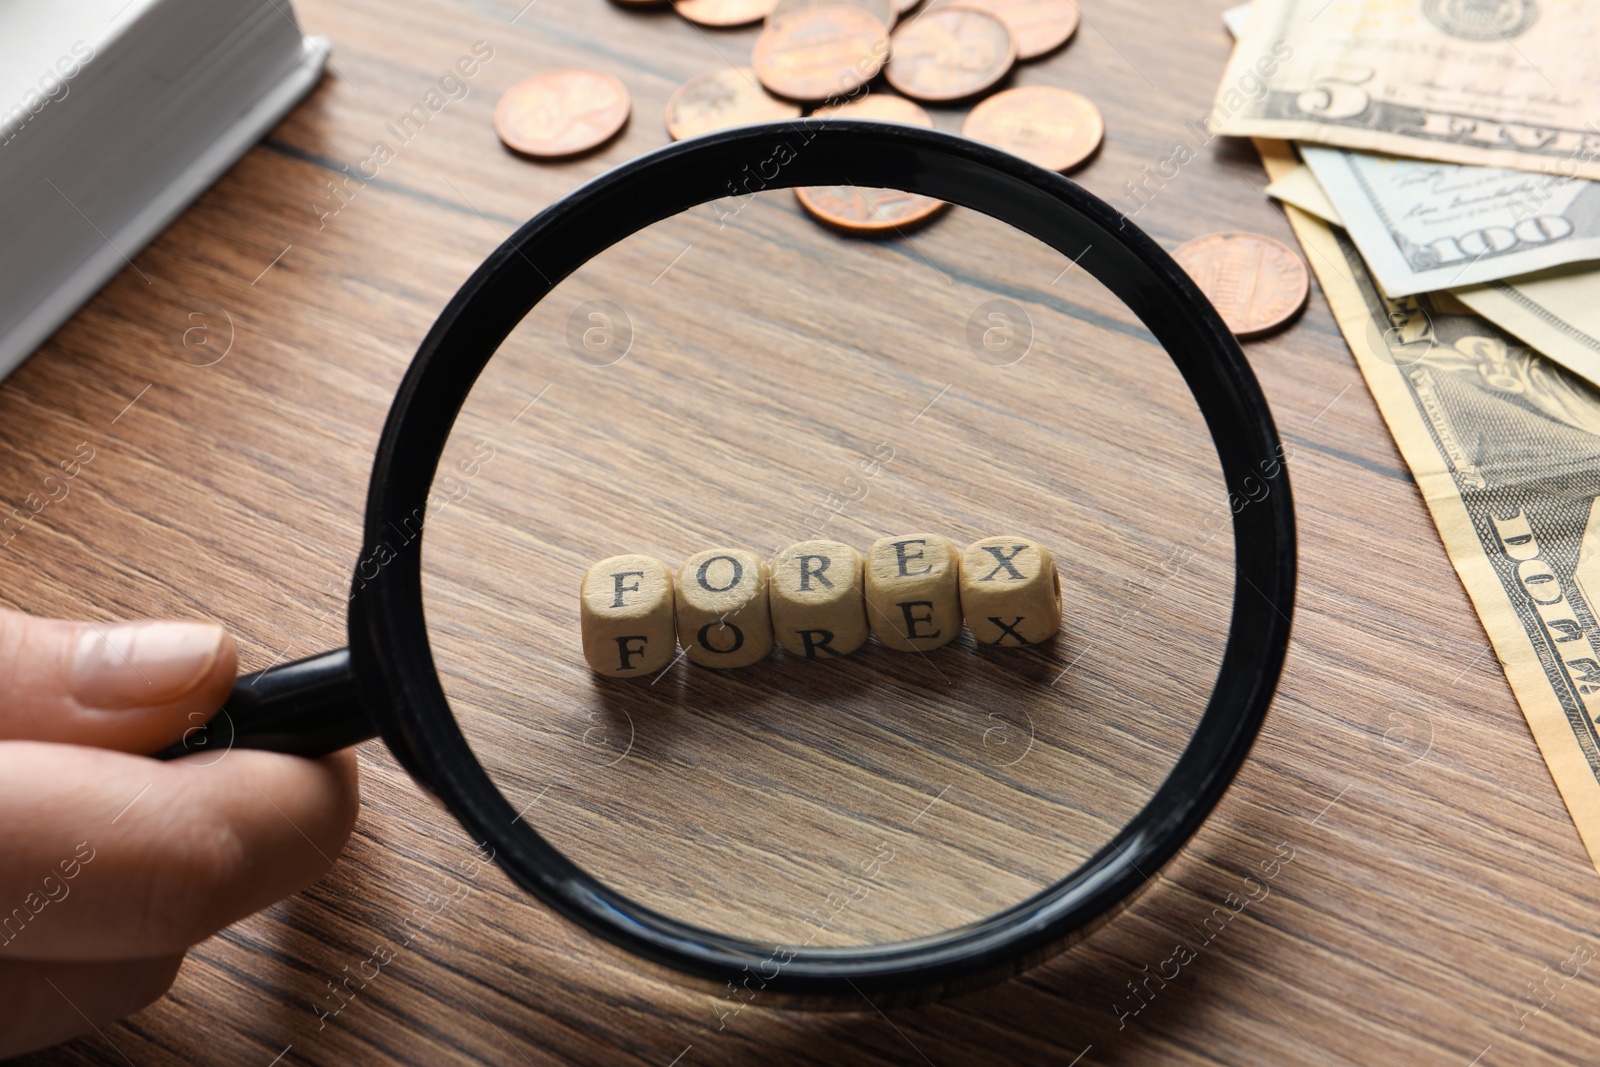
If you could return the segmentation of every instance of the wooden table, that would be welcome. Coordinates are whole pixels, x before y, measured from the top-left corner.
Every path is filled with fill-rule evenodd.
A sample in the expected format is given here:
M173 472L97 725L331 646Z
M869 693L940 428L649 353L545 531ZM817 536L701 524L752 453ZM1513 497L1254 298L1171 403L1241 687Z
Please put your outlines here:
M785 192L770 192L728 220L705 213L667 222L613 250L542 304L472 396L456 448L488 440L496 453L432 526L430 598L449 687L492 769L536 825L600 873L657 906L783 939L885 843L897 858L822 934L836 942L931 931L1013 901L1062 873L1144 801L1204 704L1226 615L1232 549L1205 525L1225 497L1205 433L1176 375L1132 317L1059 258L959 209L900 239L863 243L816 227ZM1319 295L1295 327L1246 347L1287 441L1300 525L1301 581L1295 637L1278 697L1250 761L1214 816L1132 907L1068 952L1014 980L939 1004L824 1014L789 1013L682 988L636 968L521 894L496 868L472 869L472 842L375 741L362 746L365 810L345 856L320 884L196 947L169 997L132 1020L30 1063L919 1063L1534 1064L1594 1061L1600 990L1590 972L1564 977L1600 900L1598 881L1396 450ZM94 464L0 556L2 602L37 613L100 619L169 615L223 619L239 636L245 668L338 646L370 459L394 388L433 317L474 267L521 221L591 176L664 142L663 103L683 80L748 57L753 31L699 31L665 9L512 0L298 2L304 26L336 43L329 74L312 95L0 388L0 499L18 503L83 440ZM919 528L964 540L1012 529L1035 531L1065 560L1068 630L1052 647L1003 655L960 642L924 659L873 648L823 670L782 656L735 675L677 666L659 688L598 685L578 663L573 592L586 561L632 549L677 561L720 540L766 553L818 531L853 544ZM1165 6L1098 0L1065 50L1020 68L1012 82L1080 89L1104 110L1109 135L1079 181L1129 212L1128 185L1161 174L1136 221L1165 246L1234 227L1292 239L1249 145L1197 134L1229 48L1216 3ZM501 149L489 121L500 92L533 71L575 64L614 72L634 95L633 122L615 142L576 162L534 165ZM567 319L584 300L621 298L636 346L611 368L568 352ZM1024 307L1035 346L1011 367L966 342L990 299ZM480 40L493 56L403 143L390 130ZM329 985L404 937L403 949L325 1024Z

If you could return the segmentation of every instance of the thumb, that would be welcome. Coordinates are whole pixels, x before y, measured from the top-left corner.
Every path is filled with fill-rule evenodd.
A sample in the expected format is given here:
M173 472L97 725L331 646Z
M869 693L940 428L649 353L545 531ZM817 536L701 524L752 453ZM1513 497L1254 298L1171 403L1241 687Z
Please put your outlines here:
M100 624L43 619L0 608L0 740L30 740L84 745L138 753L154 752L181 738L186 730L208 721L232 690L237 658L234 641L221 626L211 623L151 621Z

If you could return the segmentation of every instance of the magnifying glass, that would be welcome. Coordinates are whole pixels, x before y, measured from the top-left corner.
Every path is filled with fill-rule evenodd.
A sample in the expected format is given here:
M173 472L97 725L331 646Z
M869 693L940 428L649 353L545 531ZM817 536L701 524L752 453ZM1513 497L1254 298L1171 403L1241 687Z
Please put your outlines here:
M349 647L245 677L213 722L161 756L253 746L315 757L377 735L521 886L564 916L637 959L741 1002L817 1007L917 1001L1006 977L1073 942L1132 899L1210 813L1242 763L1266 715L1288 642L1296 576L1293 509L1278 431L1236 341L1182 269L1131 222L1069 180L978 142L916 127L825 118L747 127L697 137L636 158L576 190L517 230L463 284L424 340L394 400L376 457L348 614ZM576 596L584 569L603 557L641 551L675 564L708 547L740 547L765 555L818 536L857 545L926 529L958 541L1018 532L1050 548L1060 563L1065 623L1051 643L1019 649L977 645L969 635L926 655L869 645L826 664L782 653L733 672L674 662L653 678L619 681L591 674L582 658ZM861 240L816 225L789 190L828 188L833 203L886 187L960 206L932 224Z

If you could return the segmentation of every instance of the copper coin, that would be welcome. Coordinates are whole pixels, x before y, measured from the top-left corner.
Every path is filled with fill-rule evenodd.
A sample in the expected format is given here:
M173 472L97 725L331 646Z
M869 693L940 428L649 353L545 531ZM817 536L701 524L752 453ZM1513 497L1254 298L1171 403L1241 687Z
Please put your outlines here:
M752 64L762 84L778 95L801 101L820 101L849 94L871 79L882 68L888 54L887 28L863 8L844 5L826 5L804 8L769 22L753 46Z
M992 144L1049 170L1066 171L1085 161L1099 146L1104 136L1104 120L1093 103L1079 94L1060 88L1039 86L1017 88L998 93L975 106L963 124L963 135Z
M960 5L986 11L997 16L1007 25L1017 42L1019 60L1033 59L1057 49L1072 37L1079 25L1079 11L1073 0L956 0Z
M849 186L800 188L796 190L797 199L807 211L820 221L853 233L876 233L903 228L925 220L945 206L944 202L931 198L898 190Z
M523 154L544 158L558 158L584 152L606 142L622 128L629 116L631 105L628 91L618 79L606 73L585 69L561 69L538 74L512 86L501 96L494 113L495 132L508 147Z
M1009 72L1017 56L1016 40L998 16L973 8L954 5L926 11L897 30L892 39L892 58L885 73L892 87L908 96L934 103L968 98L996 84Z
M927 112L915 103L904 98L883 93L871 93L850 101L817 110L812 117L858 119L894 122L931 128L935 125Z
M1223 232L1200 237L1183 244L1171 254L1215 306L1230 330L1242 340L1260 336L1283 326L1305 306L1309 293L1309 279L1306 265L1296 253L1282 243L1264 236L1241 232Z
M674 141L717 130L767 121L774 121L800 117L800 106L774 98L760 86L751 68L731 68L693 79L677 89L668 100L665 116L667 130Z
M895 0L778 0L768 16L769 21L778 19L795 11L810 7L824 6L835 4L858 7L873 15L884 26L885 30L892 28L899 14Z
M715 28L724 28L745 25L759 21L767 17L777 0L674 0L673 6L680 15L694 23Z
M840 186L797 188L796 195L802 206L816 218L828 224L851 232L872 233L903 227L922 221L945 205L941 200L897 190L864 187ZM862 119L901 123L932 128L933 120L921 107L901 97L874 93L815 113L814 117Z

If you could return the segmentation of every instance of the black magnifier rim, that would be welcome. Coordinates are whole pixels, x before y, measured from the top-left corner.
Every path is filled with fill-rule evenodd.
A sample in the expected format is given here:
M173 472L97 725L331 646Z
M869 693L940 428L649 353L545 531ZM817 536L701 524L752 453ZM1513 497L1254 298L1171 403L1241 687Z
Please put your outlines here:
M1293 509L1280 440L1264 397L1235 339L1194 283L1158 245L1118 212L1068 179L983 144L940 131L859 120L826 119L767 124L708 134L652 151L598 177L540 212L495 250L456 293L422 343L389 413L373 469L365 525L366 545L379 545L424 510L452 424L479 374L507 335L555 285L600 252L644 227L700 205L730 226L749 192L809 185L891 187L952 202L989 215L1054 247L1118 295L1161 342L1191 388L1215 443L1232 505L1237 573L1229 634L1215 689L1195 733L1162 785L1124 830L1072 874L1029 899L990 917L934 936L889 945L797 949L789 960L774 956L774 946L703 929L653 911L601 884L524 823L471 753L438 680L425 628L419 542L355 581L349 624L351 652L362 703L397 756L431 788L520 885L582 928L646 960L717 985L759 974L763 996L835 997L918 988L956 989L1064 944L1135 893L1192 835L1228 787L1258 733L1273 694L1289 640L1297 563Z

